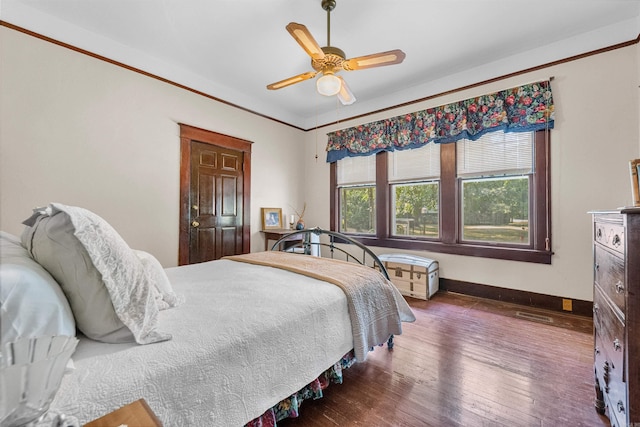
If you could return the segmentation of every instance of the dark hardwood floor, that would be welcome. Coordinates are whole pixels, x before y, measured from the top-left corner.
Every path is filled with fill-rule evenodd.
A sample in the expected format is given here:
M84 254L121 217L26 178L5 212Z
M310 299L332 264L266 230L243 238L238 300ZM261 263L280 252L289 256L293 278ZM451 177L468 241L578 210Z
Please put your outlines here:
M438 293L429 301L407 298L417 317L416 323L403 324L403 334L395 338L395 348L390 353L386 348L376 348L363 363L358 363L344 371L344 384L331 386L324 392L324 399L305 401L300 410L300 418L280 421L278 426L492 426L609 426L608 419L597 414L594 408L592 318L583 317L450 293Z

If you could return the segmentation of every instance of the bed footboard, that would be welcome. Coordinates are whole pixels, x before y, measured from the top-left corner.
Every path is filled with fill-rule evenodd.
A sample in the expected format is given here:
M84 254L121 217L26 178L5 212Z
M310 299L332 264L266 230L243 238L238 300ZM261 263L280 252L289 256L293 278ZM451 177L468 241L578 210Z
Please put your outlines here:
M363 244L343 234L337 232L317 228L297 230L283 236L271 246L271 251L284 251L318 256L327 258L338 259L357 263L378 269L387 279L390 279L387 270L376 254Z
M271 251L283 251L303 254L335 259L341 259L350 262L354 262L377 269L381 272L386 279L391 280L385 266L376 254L363 244L343 234L318 228L311 229L297 230L283 236L273 244ZM393 349L394 343L394 336L391 334L387 341L387 346L388 350Z

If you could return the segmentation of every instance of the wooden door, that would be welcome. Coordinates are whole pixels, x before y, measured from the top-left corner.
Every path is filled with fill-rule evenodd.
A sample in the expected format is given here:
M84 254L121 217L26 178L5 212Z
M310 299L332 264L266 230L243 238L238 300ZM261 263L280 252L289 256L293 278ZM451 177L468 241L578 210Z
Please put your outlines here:
M232 255L242 253L242 222L243 206L242 199L243 177L242 172L243 152L223 148L213 145L191 141L191 176L190 197L191 205L189 247L189 263L194 263L218 259L226 255Z
M250 224L249 210L250 144L246 141L181 124L181 207L179 265L195 263L218 259L224 256L249 252Z

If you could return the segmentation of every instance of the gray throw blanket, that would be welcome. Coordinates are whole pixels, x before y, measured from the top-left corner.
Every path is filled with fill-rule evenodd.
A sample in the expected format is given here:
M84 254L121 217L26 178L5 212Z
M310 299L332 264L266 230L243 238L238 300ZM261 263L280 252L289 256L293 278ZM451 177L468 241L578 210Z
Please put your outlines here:
M224 257L230 260L268 266L283 269L338 285L346 295L351 323L355 356L358 361L364 361L370 348L386 342L390 335L398 335L402 333L401 322L414 322L415 317L410 308L395 286L378 271L372 268L349 262L339 260L274 251L270 252L261 252Z

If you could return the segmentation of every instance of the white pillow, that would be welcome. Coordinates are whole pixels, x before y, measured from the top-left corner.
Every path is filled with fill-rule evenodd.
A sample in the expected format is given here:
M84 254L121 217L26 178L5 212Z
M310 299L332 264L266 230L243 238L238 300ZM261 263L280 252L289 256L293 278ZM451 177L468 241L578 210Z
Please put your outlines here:
M174 292L171 284L164 269L158 260L150 253L141 250L133 250L142 263L146 273L158 292L156 297L157 309L162 310L179 305L180 300Z
M15 341L19 338L31 338L41 336L54 336L59 335L76 336L76 328L74 318L68 302L58 283L45 269L32 259L17 237L0 230L0 346L4 347L6 343Z
M102 218L86 209L53 203L46 210L37 212L24 222L27 227L22 237L23 243L35 260L48 270L61 286L66 295L76 319L77 326L87 337L100 341L113 343L135 341L141 345L171 339L170 335L156 331L158 311L155 303L156 291L144 269L142 263L117 232Z

